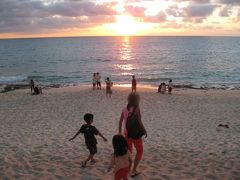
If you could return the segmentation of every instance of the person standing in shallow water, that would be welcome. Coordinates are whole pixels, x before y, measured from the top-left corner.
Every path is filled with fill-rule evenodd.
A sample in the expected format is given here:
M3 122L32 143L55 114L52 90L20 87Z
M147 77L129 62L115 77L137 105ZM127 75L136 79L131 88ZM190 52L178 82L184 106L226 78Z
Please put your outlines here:
M132 147L134 144L134 148L135 146L137 152L134 160L133 167L131 175L133 177L137 176L137 175L141 173L137 172L137 168L142 158L143 152L143 146L142 137L141 137L137 139L129 138L128 135L129 133L126 127L127 122L129 119L129 114L130 116L133 114L137 116L137 120L139 124L145 135L145 139L147 136L147 132L141 120L141 115L139 105L140 98L138 94L136 93L130 93L128 97L128 103L126 107L122 110L121 116L119 122L119 134L121 134L123 128L123 132L127 140L128 144L128 148L131 153L132 153Z
M97 89L101 89L101 77L99 73L100 72L97 72L96 77L97 85Z
M136 92L137 84L137 82L134 75L132 77L132 92Z

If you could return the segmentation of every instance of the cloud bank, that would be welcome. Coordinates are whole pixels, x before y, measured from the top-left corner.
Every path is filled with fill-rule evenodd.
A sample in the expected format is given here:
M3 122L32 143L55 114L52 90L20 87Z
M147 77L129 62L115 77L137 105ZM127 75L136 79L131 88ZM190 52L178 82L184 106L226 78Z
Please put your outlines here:
M173 25L177 28L184 28L198 24L202 24L203 27L212 26L214 29L215 25L210 22L218 22L220 25L224 20L234 26L239 25L240 13L240 0L217 0L213 1L207 0L161 0L157 1L149 0L137 0L121 1L123 6L121 13L118 9L119 1L111 1L73 0L0 0L0 38L3 33L14 34L21 34L56 33L64 30L93 28L99 26L109 23L114 23L116 20L116 16L123 14L127 14L132 16L142 23L153 23L166 28L174 28ZM153 16L146 13L147 11L151 11L152 7L155 12L159 4L159 10ZM161 4L163 1L169 5L163 9L161 8Z

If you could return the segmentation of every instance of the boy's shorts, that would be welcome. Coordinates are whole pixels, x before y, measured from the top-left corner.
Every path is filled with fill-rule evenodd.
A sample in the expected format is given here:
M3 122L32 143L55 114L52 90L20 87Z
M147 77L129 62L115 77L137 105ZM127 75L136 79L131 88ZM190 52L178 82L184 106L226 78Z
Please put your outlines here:
M97 153L97 145L95 144L86 144L87 147L91 155L93 155Z

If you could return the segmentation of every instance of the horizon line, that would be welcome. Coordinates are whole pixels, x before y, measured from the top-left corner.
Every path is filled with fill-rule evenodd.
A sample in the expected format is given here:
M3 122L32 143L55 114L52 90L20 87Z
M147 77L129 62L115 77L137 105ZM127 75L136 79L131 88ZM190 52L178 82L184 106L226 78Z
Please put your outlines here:
M89 38L106 37L240 37L240 35L208 35L109 35L111 36L105 35L99 35L101 36L95 35L89 35L87 36L58 36L54 37L56 36L36 37L22 37L0 38L0 40L9 40L26 39L46 39L69 38Z

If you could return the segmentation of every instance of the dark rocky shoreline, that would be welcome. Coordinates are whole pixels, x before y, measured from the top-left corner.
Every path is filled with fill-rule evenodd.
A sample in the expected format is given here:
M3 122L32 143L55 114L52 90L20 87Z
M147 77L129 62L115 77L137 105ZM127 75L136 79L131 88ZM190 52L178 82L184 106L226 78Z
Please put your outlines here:
M11 91L22 89L30 89L30 85L28 84L0 84L0 93L5 93ZM55 88L59 88L62 86L58 84L55 85L46 85L48 86L42 85L38 85L44 89Z

